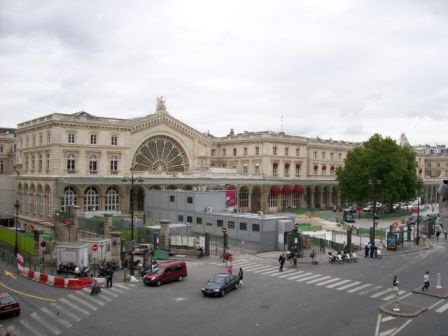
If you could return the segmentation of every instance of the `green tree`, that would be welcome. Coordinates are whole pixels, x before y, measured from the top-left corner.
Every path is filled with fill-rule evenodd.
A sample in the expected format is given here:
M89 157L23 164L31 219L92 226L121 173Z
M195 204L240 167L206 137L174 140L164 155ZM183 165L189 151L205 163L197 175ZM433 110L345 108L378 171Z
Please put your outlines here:
M341 193L343 199L360 204L374 200L387 204L392 204L401 201L407 201L415 198L417 191L417 186L420 179L417 177L416 170L417 166L415 153L411 147L401 147L392 139L388 137L384 138L380 134L375 134L367 141L360 146L355 148L348 153L346 158L344 167L339 167L336 172L337 179Z

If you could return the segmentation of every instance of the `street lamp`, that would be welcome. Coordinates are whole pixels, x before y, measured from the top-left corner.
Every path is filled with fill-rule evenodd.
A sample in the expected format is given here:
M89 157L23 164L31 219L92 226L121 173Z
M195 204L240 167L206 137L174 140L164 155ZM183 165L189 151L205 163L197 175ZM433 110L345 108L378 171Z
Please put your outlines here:
M381 180L376 178L371 178L373 179L369 179L369 184L373 185L372 186L373 206L373 211L372 215L373 219L371 235L371 244L374 245L375 245L375 237L376 219L376 186L380 185L382 181Z
M417 199L417 226L416 231L417 229L416 238L416 245L419 245L420 238L419 231L420 213L420 196L423 185L423 182L420 180L419 179L416 183Z
M134 215L133 196L132 192L133 194L134 183L137 182L144 182L143 178L141 177L135 177L134 179L133 171L131 171L131 177L123 177L122 182L129 182L131 183L130 194L130 201L131 223L131 246L129 246L130 250L130 275L134 276L134 255L132 252L132 245L134 241Z
M20 205L19 201L17 199L14 205L16 211L15 226L15 253L16 257L18 253L18 237L17 233L18 227L18 216Z

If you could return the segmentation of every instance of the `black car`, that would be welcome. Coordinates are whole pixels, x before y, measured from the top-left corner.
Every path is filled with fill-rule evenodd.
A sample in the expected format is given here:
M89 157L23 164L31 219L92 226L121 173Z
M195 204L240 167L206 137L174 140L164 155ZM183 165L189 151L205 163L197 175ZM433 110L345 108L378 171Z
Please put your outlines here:
M355 223L355 219L352 213L350 212L348 212L344 211L343 218L344 221L348 223Z
M237 290L239 283L239 277L232 274L226 273L219 273L214 276L210 279L208 281L202 288L202 294L205 296L224 296L228 292L234 289Z

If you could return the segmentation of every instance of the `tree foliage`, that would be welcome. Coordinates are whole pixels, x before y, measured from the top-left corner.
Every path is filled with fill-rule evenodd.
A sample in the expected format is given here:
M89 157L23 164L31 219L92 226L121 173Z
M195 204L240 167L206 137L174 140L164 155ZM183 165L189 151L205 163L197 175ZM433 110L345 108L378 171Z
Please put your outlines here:
M337 179L343 199L360 204L374 200L379 201L385 204L392 204L401 201L407 201L416 197L418 185L422 183L416 173L417 166L415 153L412 148L407 146L403 147L399 146L394 140L389 137L383 138L380 134L375 134L367 141L360 146L355 148L348 153L346 158L344 167L339 167L336 172Z

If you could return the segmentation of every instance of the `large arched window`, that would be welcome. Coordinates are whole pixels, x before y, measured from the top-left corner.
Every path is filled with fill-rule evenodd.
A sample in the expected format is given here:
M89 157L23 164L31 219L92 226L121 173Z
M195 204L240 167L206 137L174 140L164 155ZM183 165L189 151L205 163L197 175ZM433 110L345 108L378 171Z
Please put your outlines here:
M98 193L97 189L95 187L89 186L91 187L87 188L84 194L84 210L87 211L95 211L99 210L98 205L99 196Z
M90 173L96 173L97 171L97 159L96 155L91 155L89 159L89 167Z
M77 194L75 190L71 187L66 187L64 190L63 202L62 207L62 211L64 212L68 212L72 211L71 207L74 205L77 205Z
M76 167L75 165L76 161L75 156L74 154L69 154L67 158L67 171L70 172L74 172Z
M119 193L114 187L110 187L106 192L105 199L105 210L108 211L119 211L120 207L120 198Z

